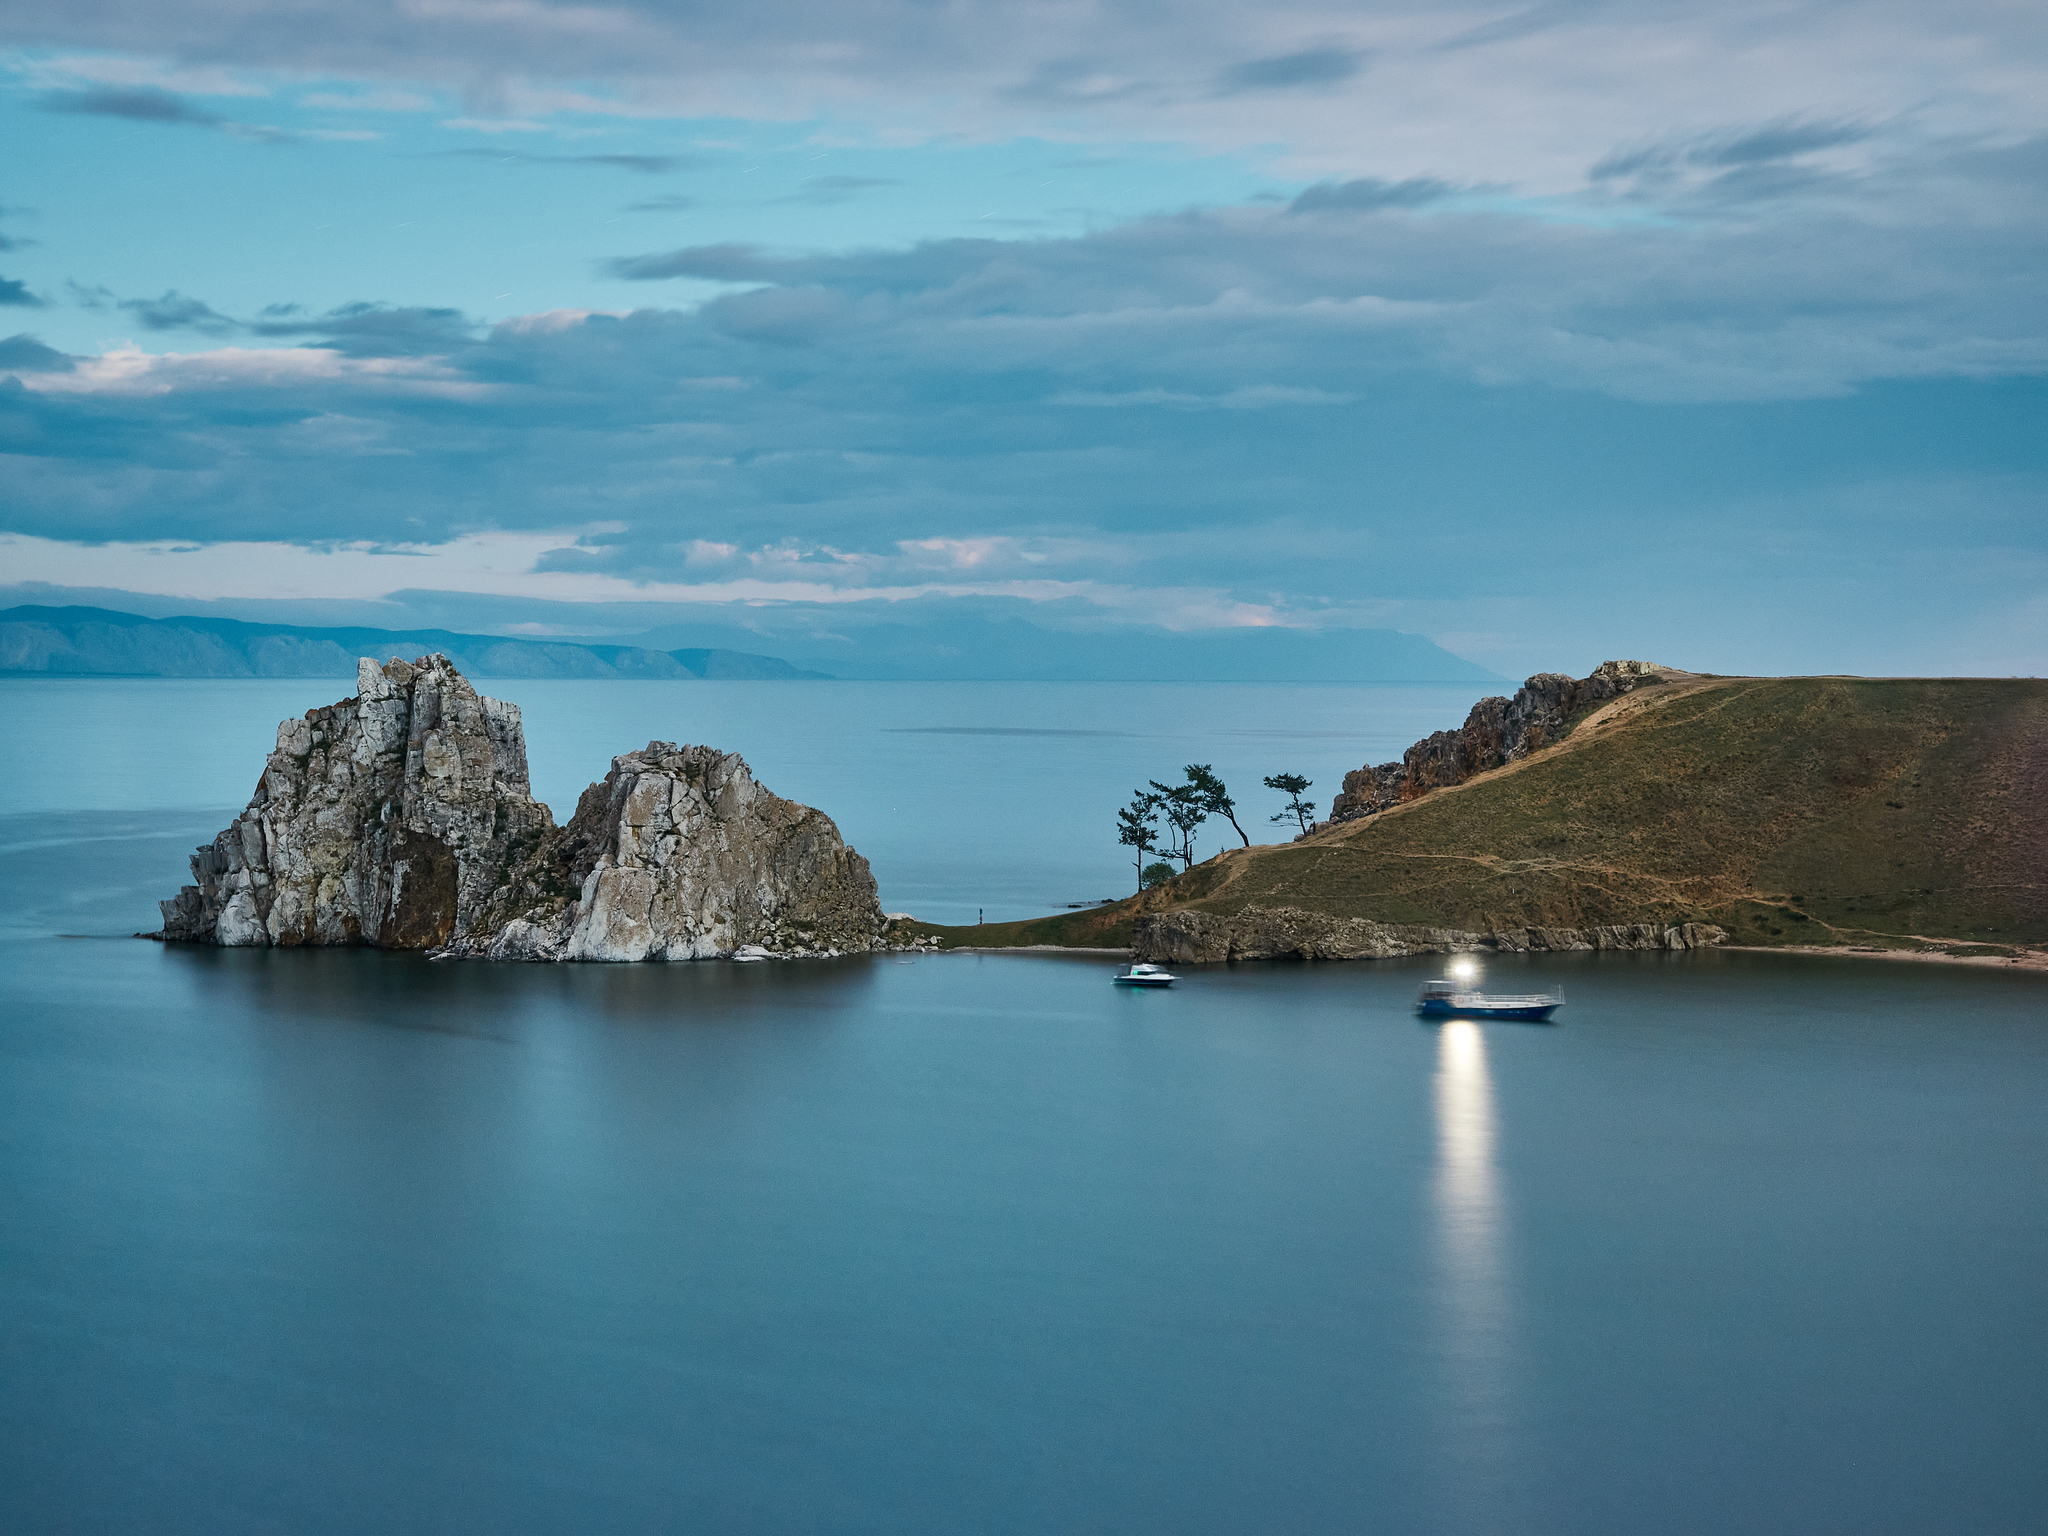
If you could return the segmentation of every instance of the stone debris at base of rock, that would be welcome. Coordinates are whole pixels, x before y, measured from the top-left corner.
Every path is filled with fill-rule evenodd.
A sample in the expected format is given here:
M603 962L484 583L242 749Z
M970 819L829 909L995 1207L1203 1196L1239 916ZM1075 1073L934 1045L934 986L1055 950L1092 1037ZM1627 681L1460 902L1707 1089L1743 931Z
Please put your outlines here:
M438 653L412 663L360 661L356 697L284 722L248 809L191 861L196 883L163 904L165 940L236 946L358 945L515 960L680 960L730 956L748 947L781 957L828 956L887 948L875 881L864 858L845 846L829 816L762 789L738 755L664 742L615 758L607 778L586 790L567 828L530 794L520 710L481 695Z

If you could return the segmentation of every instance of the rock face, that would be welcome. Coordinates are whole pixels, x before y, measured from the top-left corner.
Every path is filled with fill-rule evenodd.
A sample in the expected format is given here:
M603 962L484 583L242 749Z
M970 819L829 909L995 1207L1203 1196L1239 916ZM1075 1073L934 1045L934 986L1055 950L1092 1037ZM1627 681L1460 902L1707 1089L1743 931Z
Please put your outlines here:
M444 657L432 655L413 663L360 661L356 697L281 723L265 771L243 815L190 861L197 882L163 905L165 938L234 946L358 945L429 950L472 935L508 876L553 830L549 811L531 797L518 707L481 697Z
M242 817L191 859L196 883L164 903L164 939L235 946L364 945L496 958L625 960L723 957L746 945L781 954L843 953L880 947L883 919L867 861L845 846L829 817L761 789L739 756L662 742L615 760L608 778L587 790L569 827L557 830L547 807L531 798L519 709L479 695L443 655L407 662L360 662L357 697L282 723L263 778Z
M1354 820L1411 801L1432 790L1458 784L1480 772L1505 765L1564 738L1575 716L1647 683L1688 674L1638 661L1606 661L1583 681L1560 674L1539 674L1528 679L1512 698L1488 697L1475 704L1461 730L1437 732L1408 749L1401 760L1348 772L1331 810L1331 822Z
M1649 924L1573 929L1527 928L1488 932L1381 923L1362 918L1339 918L1295 908L1250 908L1228 917L1188 909L1139 917L1133 926L1133 959L1180 964L1263 959L1343 960L1392 958L1423 953L1594 950L1679 950L1708 947L1726 941L1726 931L1714 925L1691 923L1667 926Z
M756 783L742 758L710 748L653 741L643 750L616 758L606 780L587 789L572 820L550 853L578 900L523 913L494 935L459 946L460 951L502 958L607 960L694 959L725 956L749 946L784 955L834 954L879 948L884 921L867 861L844 845L833 822L820 811L777 797Z

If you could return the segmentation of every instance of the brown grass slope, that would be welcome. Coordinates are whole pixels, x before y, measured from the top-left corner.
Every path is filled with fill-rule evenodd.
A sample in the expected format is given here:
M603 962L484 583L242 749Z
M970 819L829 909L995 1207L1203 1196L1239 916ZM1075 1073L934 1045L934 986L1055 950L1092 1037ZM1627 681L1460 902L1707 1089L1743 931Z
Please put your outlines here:
M2048 943L2048 683L2032 680L1800 678L1692 681L1642 689L1588 716L1562 744L1366 820L1336 826L1303 842L1224 854L1144 898L1084 913L974 929L935 930L947 944L1121 945L1137 912L1182 907L1228 915L1252 907L1292 907L1338 916L1479 930L1697 920L1723 925L1738 944L1900 945L1928 939L1992 946Z
M1565 742L1515 765L1298 845L1238 855L1235 876L1195 907L1220 913L1283 904L1340 915L1478 929L1696 920L1720 923L1741 943L1859 943L1917 936L2000 944L2048 941L2048 684L2029 680L1858 680L1825 678L1735 680L1644 689L1585 720Z

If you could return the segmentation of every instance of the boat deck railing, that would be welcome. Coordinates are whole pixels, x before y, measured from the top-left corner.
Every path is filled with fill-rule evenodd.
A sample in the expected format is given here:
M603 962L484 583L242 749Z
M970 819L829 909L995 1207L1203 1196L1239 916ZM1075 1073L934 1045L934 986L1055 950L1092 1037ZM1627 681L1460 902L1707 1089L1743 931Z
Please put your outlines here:
M1563 1000L1562 994L1528 995L1501 995L1470 993L1459 993L1443 999L1457 1005L1499 1008L1517 1008L1550 1005L1561 1005Z

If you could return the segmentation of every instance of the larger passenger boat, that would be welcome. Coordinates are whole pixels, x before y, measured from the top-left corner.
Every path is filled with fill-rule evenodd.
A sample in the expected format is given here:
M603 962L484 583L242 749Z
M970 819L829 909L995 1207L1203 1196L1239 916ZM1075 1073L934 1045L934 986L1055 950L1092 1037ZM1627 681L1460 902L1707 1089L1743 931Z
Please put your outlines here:
M1424 983L1418 999L1417 1010L1425 1018L1459 1017L1547 1023L1564 1001L1563 994L1491 995L1474 990L1466 980L1440 979Z

